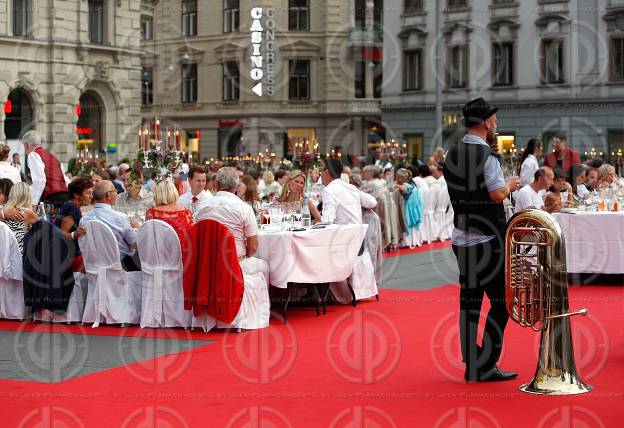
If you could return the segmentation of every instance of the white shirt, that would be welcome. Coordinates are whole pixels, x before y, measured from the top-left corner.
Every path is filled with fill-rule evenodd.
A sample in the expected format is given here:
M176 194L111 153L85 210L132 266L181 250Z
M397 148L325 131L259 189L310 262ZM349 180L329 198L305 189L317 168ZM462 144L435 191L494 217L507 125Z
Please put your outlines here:
M354 186L339 179L334 179L322 190L321 195L323 206L321 222L329 224L362 224L362 208L372 209L376 207L377 201L373 196L361 191Z
M14 184L22 181L19 170L12 166L9 161L0 161L0 178L7 178L11 180Z
M193 199L194 195L190 191L180 196L179 200L179 204L197 213L207 204L212 195L209 191L203 190L196 196L197 200L195 204L195 210L191 209L193 203Z
M533 154L529 154L522 164L521 167L519 179L519 183L521 187L525 186L534 182L534 174L539 168L539 164L537 159Z
M579 199L583 200L584 197L589 191L585 184L581 184L577 186L577 194L579 198Z
M37 153L33 151L27 156L27 161L31 176L32 183L30 187L32 202L33 205L38 205L40 199L42 194L45 189L46 181L45 170L45 166L41 158ZM72 181L65 175L65 171L62 163L59 162L66 186Z
M429 187L429 185L425 179L419 176L415 177L412 180L417 188L421 189L428 189Z
M542 192L537 192L533 189L531 185L525 185L516 193L515 200L515 211L516 213L524 209L532 207L539 209L541 209L544 205L542 197Z
M444 176L442 176L435 181L443 188L447 187L447 184L445 179Z
M230 192L218 191L215 196L208 199L207 203L197 215L197 221L208 219L215 220L225 225L230 231L234 238L239 258L247 254L246 244L246 238L256 236L258 231L256 220L252 207L244 202L234 194Z
M430 175L424 178L424 179L427 184L431 187L439 184L438 181L432 176Z

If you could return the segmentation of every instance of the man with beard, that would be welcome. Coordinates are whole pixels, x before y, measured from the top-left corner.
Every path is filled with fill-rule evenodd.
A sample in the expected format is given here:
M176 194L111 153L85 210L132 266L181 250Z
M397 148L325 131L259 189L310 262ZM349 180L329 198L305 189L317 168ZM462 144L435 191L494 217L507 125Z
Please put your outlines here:
M486 141L492 141L497 127L497 110L483 99L479 98L467 103L463 108L464 124L468 130L463 139L448 151L444 165L444 174L454 213L454 230L452 236L452 247L458 263L460 286L460 336L462 355L466 365L465 380L472 382L501 381L513 379L518 374L511 372L503 372L496 366L502 349L503 334L508 318L505 301L504 260L504 241L506 223L503 201L512 192L518 189L519 182L517 176L505 182L502 170L495 153ZM482 302L484 293L488 296L491 306L487 318L481 347L477 345L478 327Z

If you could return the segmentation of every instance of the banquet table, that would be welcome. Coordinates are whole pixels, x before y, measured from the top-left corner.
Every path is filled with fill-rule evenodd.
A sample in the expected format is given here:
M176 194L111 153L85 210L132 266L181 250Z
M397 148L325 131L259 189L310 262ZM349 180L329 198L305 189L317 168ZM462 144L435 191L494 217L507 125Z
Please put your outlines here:
M288 282L307 283L321 283L336 282L344 280L350 276L368 227L367 225L329 225L321 229L309 229L297 232L289 231L274 232L267 230L258 231L258 250L254 256L266 261L269 266L269 283L273 286L286 289Z
M567 271L575 273L593 273L616 274L624 273L624 212L576 212L574 213L558 213L552 214L560 225L565 239Z

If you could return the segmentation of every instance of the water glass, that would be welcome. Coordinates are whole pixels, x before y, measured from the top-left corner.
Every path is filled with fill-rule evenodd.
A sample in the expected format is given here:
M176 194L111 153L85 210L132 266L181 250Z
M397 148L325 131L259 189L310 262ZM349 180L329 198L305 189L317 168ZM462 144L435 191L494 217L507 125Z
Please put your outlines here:
M293 212L291 215L292 220L294 229L295 228L301 228L302 226L302 214L299 212Z
M311 226L311 219L310 214L302 214L301 223L302 221L302 227L307 228Z
M281 228L282 226L283 215L281 207L276 205L277 206L272 206L269 208L270 218L270 222L272 226L276 226Z

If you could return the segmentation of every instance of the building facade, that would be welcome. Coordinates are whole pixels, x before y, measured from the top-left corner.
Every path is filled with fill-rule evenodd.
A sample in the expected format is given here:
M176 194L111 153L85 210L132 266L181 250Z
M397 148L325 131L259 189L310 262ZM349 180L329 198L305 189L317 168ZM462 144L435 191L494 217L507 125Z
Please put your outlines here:
M618 156L618 151L624 148L624 0L441 0L443 25L436 35L435 0L386 0L384 23L386 30L393 32L384 37L383 123L390 135L407 141L410 152L421 159L433 153L436 134L435 105L436 77L441 82L443 90L443 140L446 147L463 135L461 107L468 100L481 96L499 107L498 117L499 147L509 153L515 146L518 157L529 138L542 138L548 151L555 132L566 132L569 146L584 155ZM442 71L435 73L435 43L442 43Z
M140 98L141 68L139 31L141 0L124 1L106 0L0 0L0 94L4 107L0 115L0 140L17 140L28 130L35 129L42 134L45 146L51 149L64 162L75 156L79 147L115 160L134 152L135 133L140 121Z
M146 53L142 62L142 118L149 127L158 119L162 130L180 128L183 134L182 148L203 159L273 152L278 157L293 154L295 143L318 143L321 153L341 145L345 153L361 154L370 141L380 138L381 96L382 0L362 0L159 0L142 18L142 47Z

